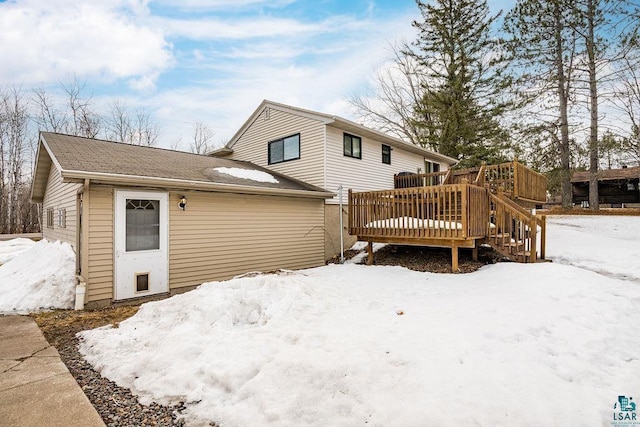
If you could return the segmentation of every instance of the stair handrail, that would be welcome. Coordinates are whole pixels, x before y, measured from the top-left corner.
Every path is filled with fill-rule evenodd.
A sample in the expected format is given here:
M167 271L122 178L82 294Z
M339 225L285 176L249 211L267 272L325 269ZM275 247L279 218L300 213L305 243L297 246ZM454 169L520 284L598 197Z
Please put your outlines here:
M442 182L442 185L448 185L451 178L452 169L448 169L444 179Z
M521 218L521 221L527 225L530 231L529 241L531 257L530 258L531 262L535 262L537 255L537 226L540 225L542 233L541 238L540 259L545 259L546 219L544 216L540 217L524 208L503 194L502 188L498 188L498 194L488 192L490 202L496 203L500 203L508 210L517 217ZM498 236L492 236L490 229L487 238L490 239Z
M482 162L482 164L475 180L474 181L474 185L484 187L484 183L486 182L486 175L485 177L486 171L486 162Z

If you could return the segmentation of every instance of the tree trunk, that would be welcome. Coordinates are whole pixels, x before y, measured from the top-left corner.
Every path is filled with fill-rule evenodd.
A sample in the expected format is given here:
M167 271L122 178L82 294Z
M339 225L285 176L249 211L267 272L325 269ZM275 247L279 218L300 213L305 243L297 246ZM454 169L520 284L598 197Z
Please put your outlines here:
M594 0L588 0L587 5L587 13L588 31L586 41L586 45L588 61L589 86L590 96L590 129L589 148L590 164L589 187L589 207L593 210L599 210L598 171L599 156L598 149L598 100L595 51L595 7Z
M563 26L562 17L562 11L557 3L555 6L554 15L556 46L556 63L557 93L559 100L560 128L561 135L559 151L560 155L561 183L562 202L563 208L570 208L573 206L572 195L572 191L570 179L570 158L569 137L568 114L568 103L567 78L564 68L564 58L563 60L564 47L562 35Z

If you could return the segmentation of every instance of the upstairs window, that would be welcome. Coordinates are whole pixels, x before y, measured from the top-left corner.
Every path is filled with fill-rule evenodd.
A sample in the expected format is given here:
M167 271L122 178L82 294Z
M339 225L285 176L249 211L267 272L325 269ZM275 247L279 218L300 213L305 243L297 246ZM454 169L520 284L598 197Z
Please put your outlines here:
M269 142L268 147L268 163L273 164L298 159L300 158L300 134L297 134Z
M344 132L343 142L344 150L344 156L356 158L361 159L362 157L361 144L361 138Z
M391 164L391 147L387 145L383 144L382 145L382 163L385 164Z

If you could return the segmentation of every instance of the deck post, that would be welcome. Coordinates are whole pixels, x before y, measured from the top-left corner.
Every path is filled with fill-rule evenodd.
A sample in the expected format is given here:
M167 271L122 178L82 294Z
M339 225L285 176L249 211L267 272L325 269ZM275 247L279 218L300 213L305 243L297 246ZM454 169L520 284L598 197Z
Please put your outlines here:
M478 260L478 247L476 242L476 246L472 249L472 260L475 262L479 261Z
M535 216L530 222L530 236L531 241L530 246L530 262L535 264L537 256L537 220Z
M541 253L540 257L542 260L546 259L545 251L546 241L546 216L542 214L541 219L541 242L540 253Z
M452 252L452 272L454 273L459 272L459 250L458 245L454 242L452 242L451 250Z
M373 251L373 243L370 241L368 241L368 245L367 248L368 254L367 265L373 265L374 258Z

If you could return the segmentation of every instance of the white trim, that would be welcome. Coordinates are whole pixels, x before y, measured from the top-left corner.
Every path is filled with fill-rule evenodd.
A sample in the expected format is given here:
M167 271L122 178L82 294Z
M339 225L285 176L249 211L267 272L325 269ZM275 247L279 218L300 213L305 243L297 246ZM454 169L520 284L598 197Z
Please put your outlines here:
M247 130L263 112L265 108L270 108L318 121L326 125L332 125L337 128L344 130L361 134L373 139L375 139L400 149L403 149L417 154L421 154L428 158L436 159L451 166L459 162L457 160L426 148L408 143L400 139L349 120L339 117L283 104L271 101L265 99L252 114L242 126L232 137L224 147L231 150L236 143Z
M170 187L178 189L188 189L208 191L215 191L233 193L278 195L281 196L295 196L311 198L330 198L336 195L328 191L300 190L264 187L246 186L231 184L226 184L213 182L197 181L169 178L140 176L133 175L117 174L71 170L63 170L62 175L63 179L67 180L80 179L90 179L94 182L98 182L112 184Z

